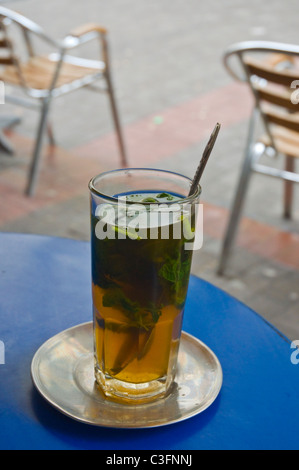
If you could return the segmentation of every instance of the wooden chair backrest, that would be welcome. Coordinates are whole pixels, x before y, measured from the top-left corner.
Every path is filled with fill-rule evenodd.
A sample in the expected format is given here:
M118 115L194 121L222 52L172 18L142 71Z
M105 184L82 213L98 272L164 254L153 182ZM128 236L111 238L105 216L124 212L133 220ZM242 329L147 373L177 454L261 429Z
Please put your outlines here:
M12 22L4 16L0 14L0 71L3 66L7 66L14 69L14 71L20 86L25 90L28 88L24 77L22 73L21 65L18 57L15 53L14 49L14 45L8 34L7 25Z
M250 57L244 57L243 61L245 69L247 73L250 84L255 96L258 105L265 120L270 124L275 124L288 129L299 133L299 106L292 101L292 94L294 90L293 82L299 84L299 69L295 69L294 61L285 57L285 62L289 61L293 68L279 68L279 63L274 66L260 60Z
M11 41L8 37L5 24L4 22L4 18L0 16L0 65L15 65L15 59L13 50L13 46Z
M39 36L49 42L53 42L45 35L43 31L38 25L27 18L16 12L0 6L0 71L3 66L8 66L13 69L20 85L26 89L30 88L27 84L22 72L22 63L15 51L18 45L16 45L12 35L9 30L12 25L16 26L19 30L24 40L24 43L27 51L28 57L33 57L34 54L30 37L30 33Z

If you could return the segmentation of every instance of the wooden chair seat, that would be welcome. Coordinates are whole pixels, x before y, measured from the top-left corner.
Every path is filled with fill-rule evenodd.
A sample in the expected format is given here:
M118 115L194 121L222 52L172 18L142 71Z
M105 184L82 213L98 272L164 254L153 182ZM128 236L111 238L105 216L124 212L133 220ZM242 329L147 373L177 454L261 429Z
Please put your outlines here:
M57 67L57 60L54 60L46 56L35 56L24 63L20 63L21 72L27 86L32 89L45 90L50 88L53 77ZM81 79L88 75L93 75L104 70L104 63L99 62L99 67L87 67L64 61L56 83L56 88L72 83L73 81ZM0 79L7 83L14 85L21 86L20 78L16 68L14 65L7 65L0 73Z
M299 136L296 132L277 126L272 129L272 134L274 141L275 146L278 152L295 158L299 158ZM267 135L262 135L258 140L263 143L267 146L271 146L272 145L270 137Z

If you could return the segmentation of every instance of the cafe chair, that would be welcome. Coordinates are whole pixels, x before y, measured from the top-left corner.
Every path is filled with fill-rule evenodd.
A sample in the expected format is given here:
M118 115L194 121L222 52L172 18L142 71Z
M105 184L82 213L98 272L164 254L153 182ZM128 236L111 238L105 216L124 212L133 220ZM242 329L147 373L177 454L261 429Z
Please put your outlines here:
M299 156L299 89L295 91L299 84L299 68L296 68L299 58L299 46L265 41L247 41L235 44L228 48L224 54L224 64L228 71L235 79L246 82L252 93L254 104L250 120L247 141L241 171L231 209L228 223L224 237L217 271L219 275L223 274L226 268L236 234L249 184L250 177L254 172L280 179L284 181L284 218L291 218L293 183L299 183L299 174L295 172L295 161ZM284 165L279 164L282 158ZM263 156L263 164L260 162ZM261 134L258 129L262 129Z
M47 35L41 27L29 19L14 11L0 6L0 79L14 90L21 89L21 96L14 94L5 94L5 101L39 111L40 115L36 138L25 193L30 196L34 195L36 187L40 164L43 136L47 129L51 145L55 143L51 127L48 118L50 107L53 99L85 87L95 91L103 91L108 93L120 152L120 158L121 166L128 167L126 154L111 76L106 28L93 23L83 25L73 30L61 41L56 40ZM74 48L87 43L93 40L98 40L101 48L101 55L100 60L92 60L78 57L70 54ZM13 28L19 30L26 50L26 60L21 60L17 44L12 33ZM33 40L43 43L53 51L48 55L42 55L36 54Z

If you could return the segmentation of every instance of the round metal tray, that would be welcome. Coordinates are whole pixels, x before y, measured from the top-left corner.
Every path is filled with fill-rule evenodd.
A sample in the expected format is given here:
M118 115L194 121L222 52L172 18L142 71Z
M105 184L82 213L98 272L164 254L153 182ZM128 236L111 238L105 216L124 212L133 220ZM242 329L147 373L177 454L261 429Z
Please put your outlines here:
M94 380L93 341L92 322L81 324L61 332L47 341L38 349L33 358L31 366L31 373L33 381L37 389L46 400L62 413L78 421L98 426L118 428L145 428L161 426L181 421L191 417L203 411L213 403L220 391L222 384L222 369L219 361L213 352L202 342L186 332L182 332L176 378L170 393L166 397L147 404L132 405L122 404L106 399L96 385Z

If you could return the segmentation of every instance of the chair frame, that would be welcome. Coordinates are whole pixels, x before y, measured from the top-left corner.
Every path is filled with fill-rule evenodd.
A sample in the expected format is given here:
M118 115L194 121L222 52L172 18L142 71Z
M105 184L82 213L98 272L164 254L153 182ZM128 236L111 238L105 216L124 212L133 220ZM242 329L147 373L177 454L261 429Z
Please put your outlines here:
M254 106L251 114L244 157L239 178L234 196L229 218L221 249L220 258L217 270L218 275L223 275L225 271L238 228L246 194L248 190L249 180L252 173L257 173L281 179L285 181L284 203L284 218L290 218L291 214L292 193L293 183L299 183L299 174L295 173L294 162L295 158L285 154L286 159L285 170L279 169L259 163L260 158L265 154L271 157L276 157L279 153L275 146L275 143L270 130L268 122L263 113L255 88L251 82L250 74L244 61L244 54L262 52L273 53L273 57L281 54L288 57L299 56L299 46L268 41L246 41L234 44L227 49L223 57L224 66L234 79L248 83L255 98ZM265 145L264 143L254 139L257 122L262 118L266 132L270 140L270 145ZM233 56L237 57L245 74L241 76L237 75L229 63Z
M29 171L27 186L24 193L32 197L35 193L40 165L43 137L47 127L50 144L55 145L53 133L48 118L50 107L53 99L84 87L97 91L104 91L108 94L120 152L121 164L124 168L128 166L126 151L119 118L111 75L107 36L107 32L105 28L93 23L82 25L72 31L62 40L58 41L49 36L40 26L22 15L4 7L0 6L0 19L5 30L13 23L20 27L23 34L29 59L35 56L31 39L31 35L37 37L56 50L47 57L57 63L48 89L40 89L29 87L22 74L17 56L13 52L12 60L18 72L20 83L17 87L22 88L27 97L18 97L7 94L5 96L6 101L16 105L40 111L40 116L32 159ZM94 73L61 86L57 85L63 63L69 63L94 69ZM67 54L70 50L96 39L100 43L102 60L90 60ZM95 86L94 83L100 80L104 81L104 87Z
M1 130L6 129L18 124L22 121L21 120L18 116L12 116L6 115L8 116L0 116L0 149L6 153L10 155L12 155L14 151L14 150L12 145Z

